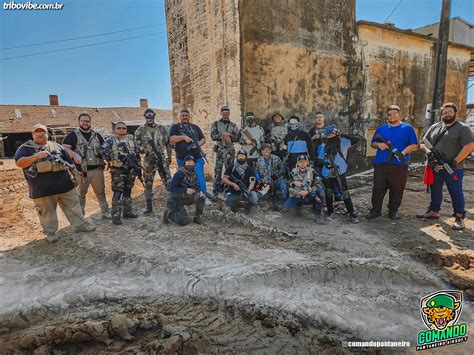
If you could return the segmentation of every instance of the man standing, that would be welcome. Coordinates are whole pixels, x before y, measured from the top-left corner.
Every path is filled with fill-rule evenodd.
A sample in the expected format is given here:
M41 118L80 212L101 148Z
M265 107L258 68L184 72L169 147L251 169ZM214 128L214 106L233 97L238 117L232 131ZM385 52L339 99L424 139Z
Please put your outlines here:
M133 140L133 136L127 134L127 125L123 122L117 122L115 125L115 136L108 138L103 153L104 158L109 162L113 195L112 202L112 223L115 225L122 225L121 218L123 212L123 218L137 218L138 216L132 212L132 199L131 194L134 183L137 176L137 169L140 170L140 157Z
M190 222L189 216L184 206L194 204L196 205L196 209L193 221L196 224L203 225L202 216L205 204L205 197L203 192L198 190L201 188L199 188L195 172L195 163L194 158L191 154L183 158L184 166L178 169L171 181L167 202L168 209L164 211L163 222L167 225L171 220L181 226L189 224Z
M247 112L246 115L245 125L241 130L241 134L240 141L242 148L246 151L247 155L247 163L254 167L256 161L260 156L260 147L264 140L265 132L261 126L256 123L255 116L253 112Z
M257 159L256 166L256 179L259 187L257 193L259 201L264 201L265 205L262 209L266 210L270 207L269 202L273 202L273 206L276 206L277 201L276 200L277 191L279 192L283 203L288 197L288 186L281 172L283 171L282 166L282 161L277 155L271 154L271 146L265 142L261 147L261 152L262 156Z
M346 175L348 166L346 161L349 148L361 139L356 136L343 134L334 126L327 126L326 131L321 134L326 138L322 139L318 147L317 154L318 159L323 165L321 172L325 189L325 193L327 210L327 220L332 220L334 208L333 203L333 189L335 185L342 193L343 199L350 219L353 223L358 223L359 220L354 210L354 207L350 195Z
M207 192L206 183L204 172L204 161L205 155L203 156L202 146L206 143L206 141L201 129L196 125L190 123L190 114L188 109L182 109L180 113L180 123L173 124L170 130L169 136L169 141L174 147L176 154L178 167L182 167L184 164L184 157L191 154L195 159L195 170L198 184L201 190L202 191Z
M317 112L315 116L315 126L310 129L309 134L311 138L316 155L318 155L318 147L323 141L326 137L325 117L322 112ZM339 187L335 183L331 190L334 195L336 201L342 201L343 199ZM329 129L329 134L331 131Z
M29 188L29 196L33 201L38 214L43 231L49 242L55 242L59 240L56 234L58 227L58 221L56 209L58 204L70 223L74 227L76 232L90 232L96 230L94 226L85 221L79 198L76 192L70 169L74 169L73 162L65 150L58 144L54 142L48 142L48 134L47 129L44 125L38 124L32 128L32 139L21 145L16 152L14 158L18 167L22 168Z
M282 161L285 156L287 151L284 139L288 133L288 125L282 121L284 121L283 117L278 111L272 115L272 124L269 131L269 140L271 144L272 153L278 156Z
M396 220L400 219L398 211L401 204L408 175L408 167L410 160L410 153L418 149L416 134L412 126L407 123L401 122L400 109L397 105L390 105L386 111L388 123L378 127L371 141L371 147L377 150L375 158L373 162L374 168L374 182L372 194L372 209L366 219L373 220L381 215L383 200L387 190L389 190L388 215L392 220ZM393 146L390 149L388 145Z
M243 192L241 187L245 187L249 192L250 195L244 197L247 199L246 210L250 210L251 206L249 199L257 200L256 194L253 190L256 182L254 168L247 162L247 151L240 149L233 164L228 167L224 173L223 180L224 184L227 185L226 200L226 204L233 212L237 212L239 207Z
M159 124L155 123L155 112L151 109L147 109L144 113L146 123L138 128L135 133L135 144L140 152L145 154L144 161L145 189L146 207L143 212L145 214L150 214L153 208L152 204L153 192L153 182L157 171L162 181L167 188L171 178L169 167L171 163L172 149L168 141L168 135L164 126Z
M297 161L298 156L303 154L309 156L310 162L315 162L315 152L312 144L310 135L299 127L299 118L294 115L290 117L289 124L289 131L284 141L289 153L288 164L289 171L295 168Z
M317 112L315 116L315 126L310 129L309 134L311 137L315 151L317 151L318 147L322 142L326 135L325 130L325 117L323 113L321 112Z
M230 121L230 111L227 105L221 108L221 118L213 123L211 127L211 139L215 142L214 151L216 155L214 174L213 191L214 196L216 196L221 192L223 192L222 173L223 167L226 168L233 163L235 156L234 142L238 142L240 137L239 134L239 130L236 124Z
M103 137L98 133L91 129L91 118L89 114L85 113L81 113L78 118L79 127L68 133L64 139L62 144L65 148L77 154L76 161L81 162L78 166L82 176L79 178L78 189L79 196L83 213L85 214L85 210L86 196L90 185L91 185L99 203L102 218L110 219L111 217L105 194L104 169L105 164L103 159L100 155L100 146L104 141Z
M315 217L316 223L323 224L322 217L322 200L323 196L319 195L322 188L319 184L314 169L309 166L309 162L307 156L303 154L297 157L297 166L290 172L290 182L288 206L295 207L296 213L297 216L301 216L303 207L304 205L311 204Z
M441 112L442 122L436 123L430 127L424 136L420 146L421 150L427 154L428 158L428 165L427 169L432 173L431 181L427 182L431 185L431 201L428 210L425 214L417 215L418 218L435 219L439 219L440 215L439 213L443 197L443 186L445 182L451 198L455 219L452 229L459 230L464 230L465 204L462 183L464 172L464 160L471 153L474 148L474 137L468 125L462 122L456 121L457 107L454 103L445 103L442 107ZM448 164L443 166L444 162ZM432 147L430 150L428 146Z

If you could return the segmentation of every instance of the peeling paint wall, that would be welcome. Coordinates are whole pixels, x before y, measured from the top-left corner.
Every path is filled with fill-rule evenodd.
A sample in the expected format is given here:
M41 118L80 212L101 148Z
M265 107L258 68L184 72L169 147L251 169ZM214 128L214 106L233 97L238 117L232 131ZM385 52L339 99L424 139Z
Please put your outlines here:
M425 119L426 105L432 102L435 43L432 40L402 33L379 27L363 24L359 26L359 37L364 48L364 59L366 66L366 89L363 107L363 116L368 122L369 126L376 126L385 121L384 117L386 107L391 104L398 104L401 108L406 121L417 127L422 127L426 124ZM467 67L470 57L469 50L461 48L450 46L448 53L448 64L445 96L445 100L454 101L460 108L459 116L463 115L465 111L466 94Z
M280 111L286 116L293 114L310 119L305 122L305 126L309 126L317 111L323 111L331 119L348 128L350 124L350 120L358 115L357 97L362 95L362 72L354 44L355 32L355 1L339 0L293 0L281 1L261 0L257 1L242 0L240 9L242 38L242 81L243 103L245 110L255 112L258 118L268 121L273 112Z
M238 0L166 0L166 12L171 76L173 109L174 121L178 120L180 108L188 108L191 113L191 120L200 126L209 141L204 147L210 158L213 145L210 141L209 132L212 122L220 116L220 107L225 104L229 105L231 112L231 120L240 124L240 38L238 8Z

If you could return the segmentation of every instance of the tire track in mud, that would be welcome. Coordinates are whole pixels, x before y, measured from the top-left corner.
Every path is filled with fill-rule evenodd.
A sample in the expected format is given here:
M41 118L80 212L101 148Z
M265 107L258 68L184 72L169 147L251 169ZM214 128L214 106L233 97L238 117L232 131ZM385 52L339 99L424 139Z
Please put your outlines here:
M410 260L410 253L381 246L381 238L370 233L360 235L353 233L347 223L304 229L308 221L269 215L253 218L237 214L225 214L212 208L206 211L207 226L165 227L158 222L160 214L126 221L119 229L105 223L99 224L97 233L90 235L73 235L68 228L62 231L63 237L55 246L41 241L7 253L0 260L0 268L5 271L5 277L0 278L0 288L13 286L21 295L34 294L18 306L19 294L11 294L8 311L0 316L0 344L10 339L19 339L33 329L51 329L50 342L34 341L28 349L94 351L99 349L112 352L124 350L158 352L168 349L234 352L255 350L288 353L333 349L343 340L370 338L390 328L400 337L420 327L417 305L420 297L435 288L443 288L442 279ZM166 315L171 322L187 329L187 336L164 332L162 322L150 328L146 320L135 321L133 317L141 315L139 307L152 308L151 316ZM97 314L102 314L99 320L106 323L110 341L101 342L99 334L84 341L84 324L95 319ZM134 339L123 339L112 327L112 317L107 318L104 314L131 318ZM203 304L210 304L218 309L231 308L235 314L246 313L253 323L237 320L221 310L217 313L201 308ZM62 342L61 331L68 322L77 326L67 341ZM283 323L296 318L302 325L282 328ZM341 245L333 238L345 236L353 245ZM166 312L161 307L170 294L174 297ZM273 315L260 318L261 309L272 309ZM292 225L299 229L299 234L291 233ZM375 308L377 313L369 314L366 310ZM118 320L118 330L126 335ZM395 324L384 324L387 318ZM348 314L357 316L347 321ZM372 328L363 327L372 321ZM271 330L279 328L274 335ZM261 328L271 333L262 333ZM38 339L46 336L34 335Z

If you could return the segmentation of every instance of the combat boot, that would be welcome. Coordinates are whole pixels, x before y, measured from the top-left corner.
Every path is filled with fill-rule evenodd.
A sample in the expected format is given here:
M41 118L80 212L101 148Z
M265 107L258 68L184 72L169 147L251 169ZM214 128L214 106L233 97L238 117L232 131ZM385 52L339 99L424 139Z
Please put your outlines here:
M152 213L153 209L152 204L152 199L146 199L146 208L143 210L143 214L147 215L148 214Z
M121 219L122 210L121 201L117 200L112 200L112 208L111 212L112 216L112 223L115 225L120 225L122 224Z
M124 198L123 201L123 218L137 218L138 216L137 214L133 213L132 208L132 199L130 198Z
M323 225L324 223L322 217L322 215L321 210L314 210L314 212L315 220L316 224Z
M111 213L107 210L105 210L101 212L101 218L104 219L110 219L112 218Z
M195 215L193 219L193 223L200 225L203 225L204 224L201 216L199 215Z
M169 215L170 211L171 210L167 209L163 212L163 224L169 224L170 222L170 220Z

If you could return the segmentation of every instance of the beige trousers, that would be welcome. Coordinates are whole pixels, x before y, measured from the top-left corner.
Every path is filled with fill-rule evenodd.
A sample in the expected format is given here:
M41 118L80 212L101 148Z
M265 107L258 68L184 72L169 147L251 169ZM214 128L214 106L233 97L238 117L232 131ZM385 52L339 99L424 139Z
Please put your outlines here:
M77 188L83 213L85 213L85 209L86 197L89 186L91 185L94 192L98 200L100 207L102 213L108 212L108 206L105 193L104 170L99 168L87 171L87 178L78 177L79 181Z
M78 227L86 223L80 204L79 198L75 189L72 189L65 193L39 198L33 199L34 204L38 214L44 233L55 233L58 229L58 221L56 208L58 204L72 226Z

